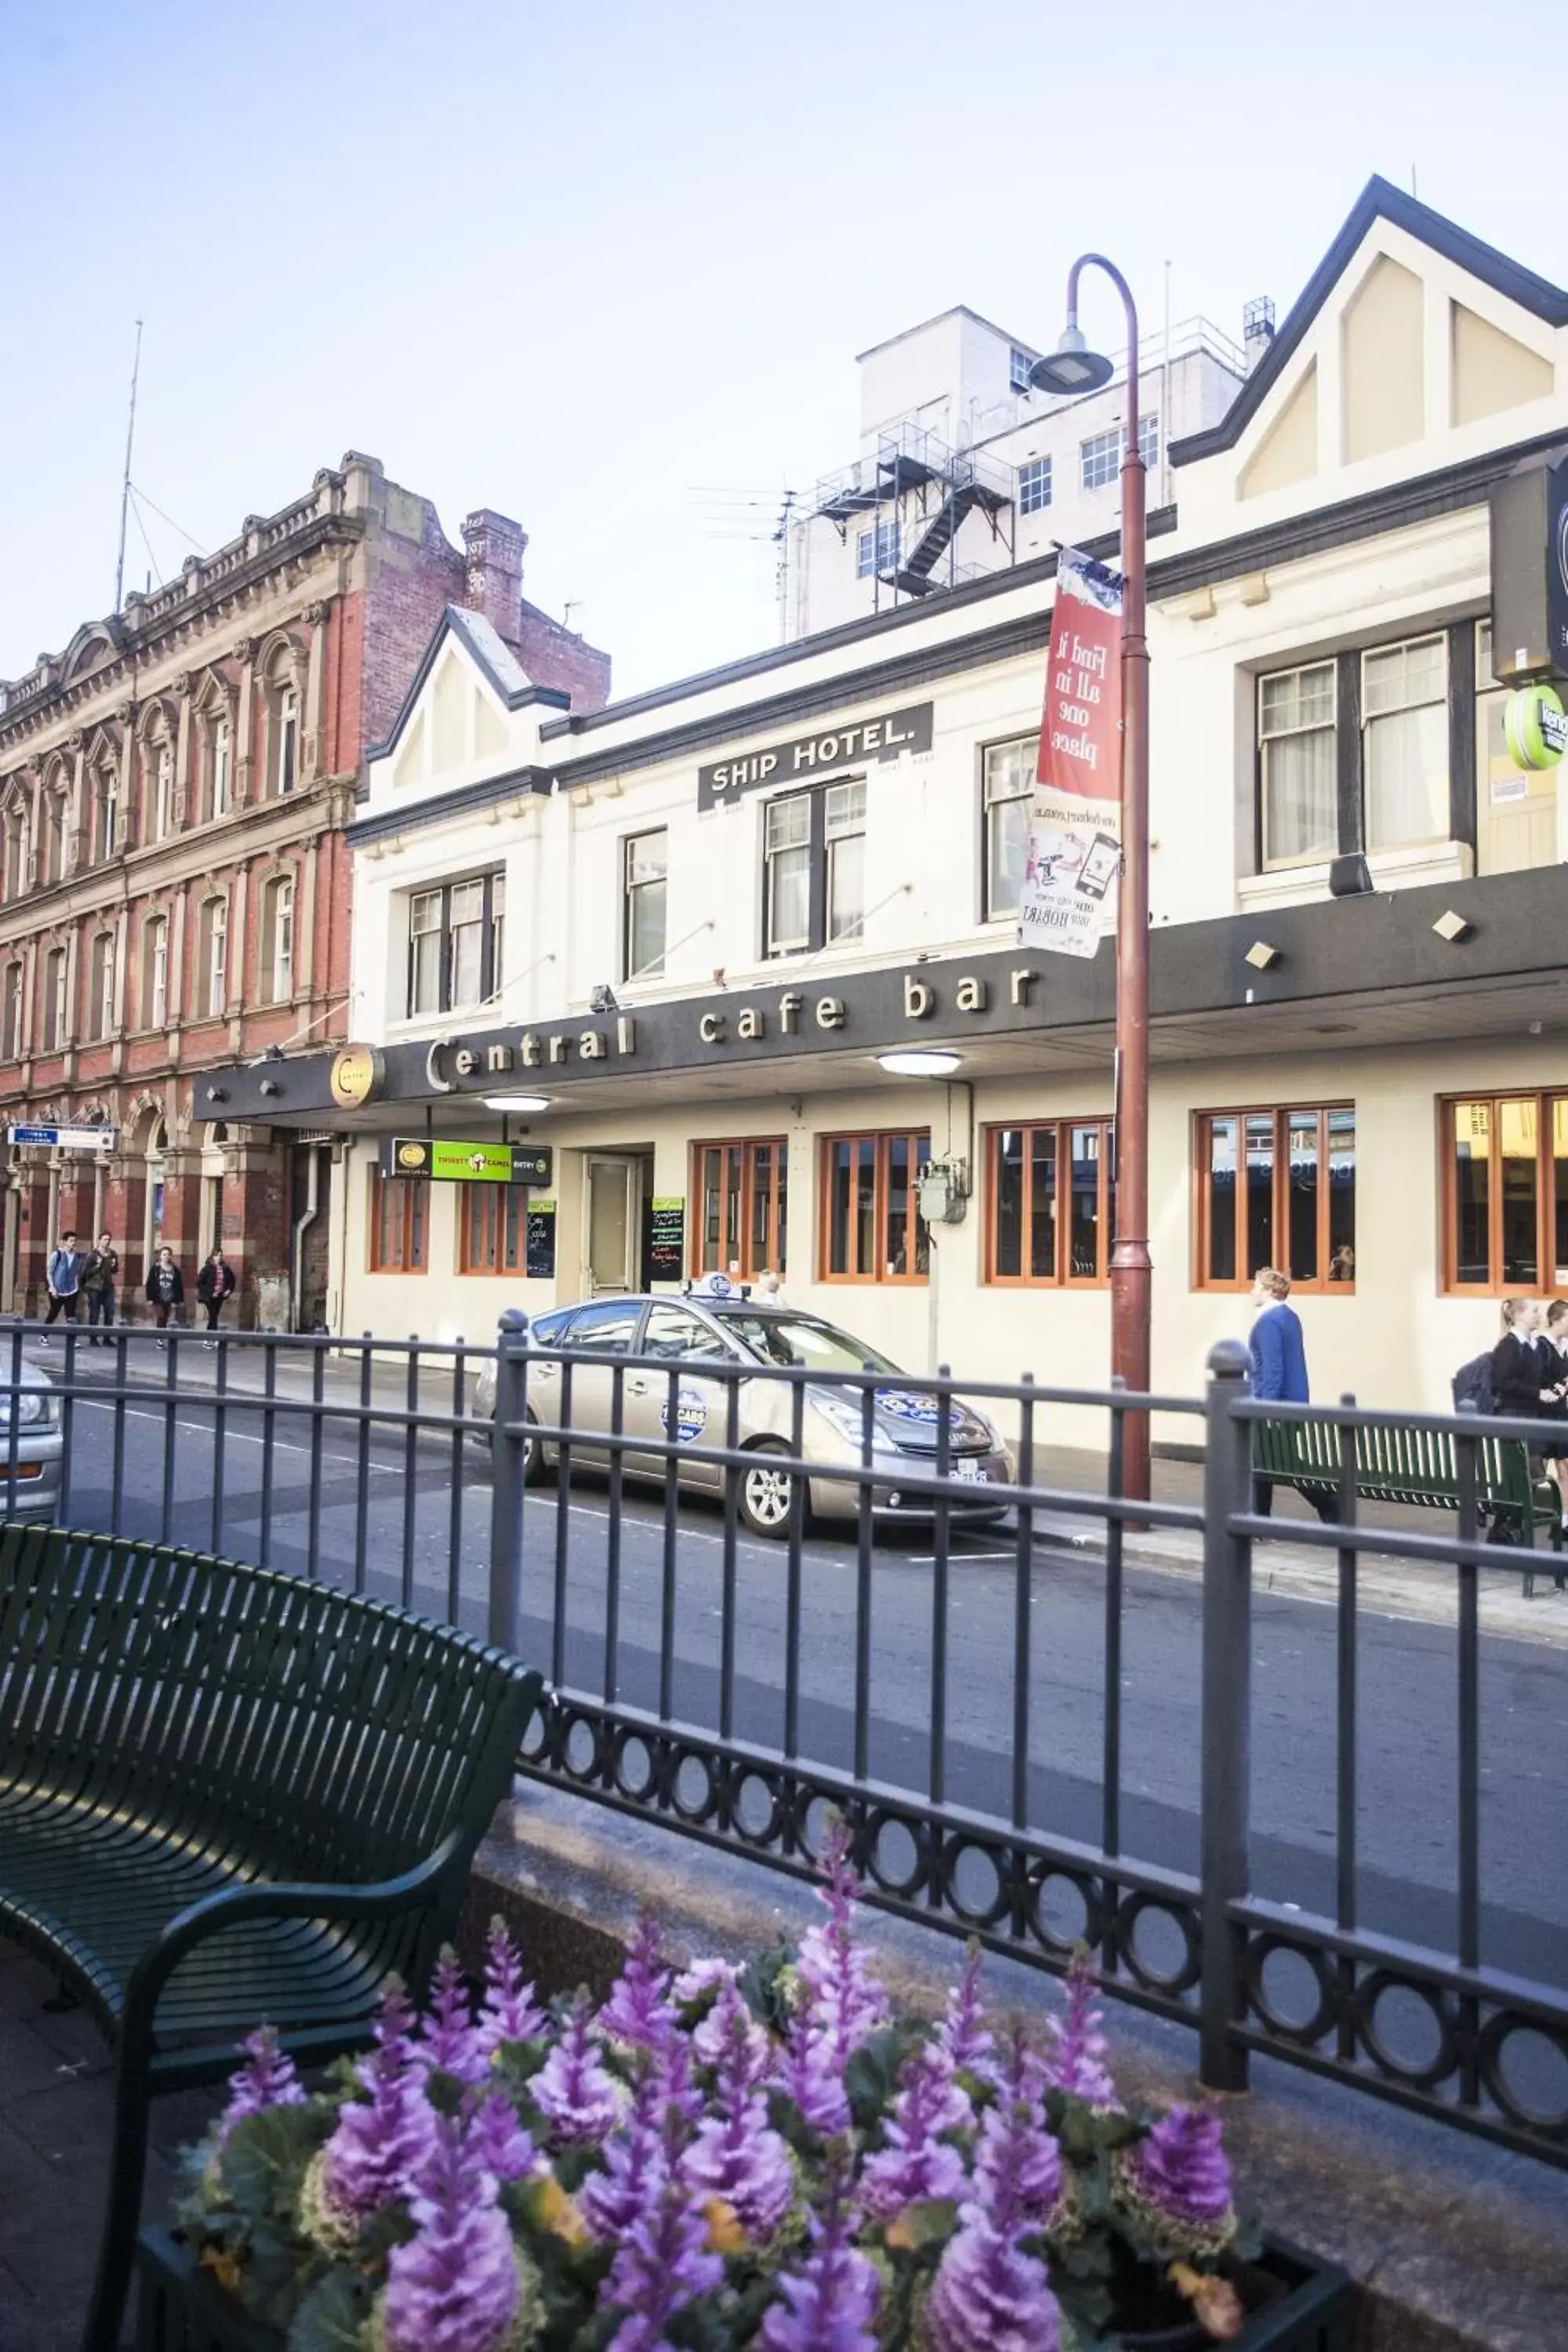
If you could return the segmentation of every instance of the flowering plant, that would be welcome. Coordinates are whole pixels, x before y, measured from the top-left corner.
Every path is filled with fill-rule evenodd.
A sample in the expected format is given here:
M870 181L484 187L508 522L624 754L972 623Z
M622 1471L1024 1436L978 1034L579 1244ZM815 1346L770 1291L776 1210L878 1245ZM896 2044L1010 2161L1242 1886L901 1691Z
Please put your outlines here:
M268 2028L253 2034L224 2113L187 2158L175 2225L202 2264L301 2352L1062 2352L1121 2342L1121 2328L1186 2320L1208 2341L1235 2337L1244 2324L1242 2249L1217 2124L1205 2109L1181 2106L1155 2118L1125 2105L1108 2069L1086 1960L1080 1958L1043 2047L985 2019L975 1950L936 2026L896 2019L853 1930L847 1832L835 1826L826 1853L825 1922L743 1970L715 1960L676 1973L645 1920L608 2001L539 2004L499 1923L477 2007L449 1955L443 1958L424 2017L390 1985L369 2057L339 2066L331 2092L308 2096Z

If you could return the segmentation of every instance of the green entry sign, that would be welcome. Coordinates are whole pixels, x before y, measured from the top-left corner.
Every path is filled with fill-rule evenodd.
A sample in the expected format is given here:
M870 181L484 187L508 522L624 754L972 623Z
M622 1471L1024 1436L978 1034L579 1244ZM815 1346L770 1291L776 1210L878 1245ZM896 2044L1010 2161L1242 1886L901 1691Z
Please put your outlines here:
M1528 771L1542 771L1558 763L1568 748L1568 722L1562 701L1553 688L1539 684L1524 688L1510 697L1503 709L1506 748L1516 767Z
M549 1184L553 1168L551 1148L477 1142L470 1140L398 1138L384 1139L380 1156L382 1171L384 1175L444 1181L531 1185Z

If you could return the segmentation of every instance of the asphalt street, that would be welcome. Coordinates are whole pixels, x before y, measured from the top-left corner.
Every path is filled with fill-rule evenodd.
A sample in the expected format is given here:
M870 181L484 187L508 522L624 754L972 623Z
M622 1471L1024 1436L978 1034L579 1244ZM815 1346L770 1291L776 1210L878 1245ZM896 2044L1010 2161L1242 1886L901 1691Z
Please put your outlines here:
M120 1531L156 1538L167 1528L174 1541L307 1573L314 1520L317 1572L483 1631L491 1501L489 1453L471 1440L378 1429L362 1448L353 1423L331 1417L322 1425L318 1470L308 1423L278 1411L269 1456L262 1412L252 1402L229 1404L218 1450L209 1387L128 1399L117 1449L113 1406L84 1398L73 1405L68 1524L110 1528ZM1364 1927L1451 1950L1454 1936L1457 1657L1451 1628L1364 1612L1359 1625L1358 1906ZM1557 1985L1568 1980L1566 1658L1559 1647L1485 1636L1480 1662L1483 1957L1489 1964ZM557 1559L561 1496L548 1486L527 1494L521 1571L524 1650L551 1670L556 1581L564 1592L563 1686L650 1710L658 1706L665 1562L662 1496L627 1485L619 1516L618 1627L613 1654L605 1637L613 1501L604 1476L574 1477L563 1557ZM1253 1884L1268 1898L1327 1912L1334 1900L1334 1612L1309 1601L1259 1591L1254 1603ZM1122 1664L1122 1852L1183 1872L1197 1867L1199 1588L1191 1580L1133 1569L1127 1573ZM1104 1578L1099 1560L1040 1543L1027 1570L1030 1637L1028 1826L1098 1845L1102 1832ZM1016 1554L1006 1528L954 1534L949 1592L945 1793L949 1802L1005 1818L1011 1801ZM933 1559L929 1530L879 1543L869 1582L868 1768L872 1779L923 1795L931 1784ZM803 1759L852 1769L858 1580L853 1532L814 1536L803 1551L798 1748ZM725 1555L722 1513L713 1504L682 1501L674 1559L673 1715L689 1725L719 1727ZM774 1748L784 1729L785 1549L741 1535L734 1556L734 1736ZM1175 1954L1152 1941L1149 1957L1167 1965Z

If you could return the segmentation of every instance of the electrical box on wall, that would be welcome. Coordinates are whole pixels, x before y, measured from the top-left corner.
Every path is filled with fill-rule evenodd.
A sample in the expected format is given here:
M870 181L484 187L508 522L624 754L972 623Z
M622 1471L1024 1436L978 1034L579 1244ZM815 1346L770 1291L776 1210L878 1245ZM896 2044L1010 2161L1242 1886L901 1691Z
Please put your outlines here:
M969 1192L969 1177L967 1162L958 1158L927 1162L920 1171L918 1182L920 1213L928 1225L941 1223L956 1224L963 1222Z

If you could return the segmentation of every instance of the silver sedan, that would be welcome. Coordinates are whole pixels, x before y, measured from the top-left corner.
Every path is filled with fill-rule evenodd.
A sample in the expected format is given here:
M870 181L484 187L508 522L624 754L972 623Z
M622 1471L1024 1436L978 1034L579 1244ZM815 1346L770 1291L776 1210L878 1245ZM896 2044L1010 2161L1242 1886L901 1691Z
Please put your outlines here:
M63 1453L60 1400L47 1371L24 1356L18 1385L13 1389L9 1350L0 1348L0 1519L53 1521L57 1516L61 1494Z
M727 1444L731 1391L736 1393L736 1444L755 1459L738 1482L738 1515L753 1535L776 1538L787 1533L792 1493L793 1384L763 1379L704 1377L705 1365L800 1366L825 1377L805 1382L800 1453L811 1468L805 1496L807 1517L853 1521L859 1511L860 1483L833 1474L865 1461L864 1390L835 1381L832 1375L869 1370L890 1381L871 1391L870 1454L872 1507L878 1522L931 1521L935 1505L931 1495L905 1492L904 1481L934 1472L942 1409L938 1399L901 1384L910 1377L879 1353L820 1318L744 1297L630 1296L600 1298L542 1313L530 1324L531 1344L539 1350L563 1349L584 1359L570 1365L569 1427L587 1433L611 1431L616 1359L639 1357L679 1368L676 1378L646 1363L627 1366L620 1382L625 1473L664 1483L668 1456L637 1452L637 1436L690 1446ZM1013 1480L1013 1458L991 1421L956 1398L949 1403L949 1514L973 1521L995 1518L1007 1508L990 1490ZM527 1368L527 1477L537 1481L560 1455L550 1433L563 1426L565 1368L544 1354ZM721 1494L724 1466L695 1456L677 1463L681 1486ZM495 1370L488 1361L477 1379L471 1410L481 1421L494 1421ZM610 1450L586 1437L571 1444L573 1459L605 1464Z

